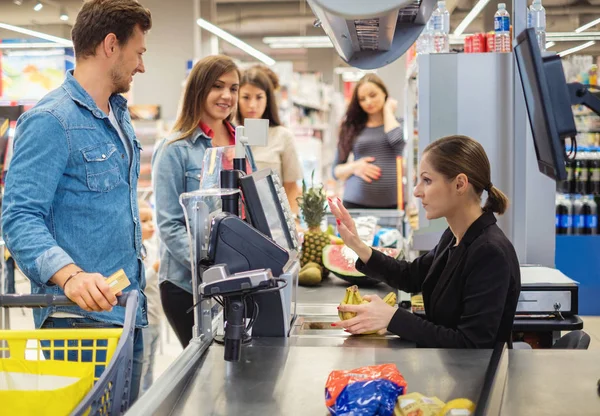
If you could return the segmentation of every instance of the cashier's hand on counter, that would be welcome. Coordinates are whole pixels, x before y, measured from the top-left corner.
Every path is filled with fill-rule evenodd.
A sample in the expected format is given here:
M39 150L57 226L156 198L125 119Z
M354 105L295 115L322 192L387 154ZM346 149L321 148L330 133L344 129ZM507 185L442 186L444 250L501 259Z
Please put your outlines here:
M377 295L366 295L362 297L369 302L358 305L351 305L343 304L338 307L339 311L357 313L355 317L350 319L333 323L333 327L339 327L352 334L358 334L383 330L387 328L397 309L387 304Z
M343 205L339 198L335 197L336 198L328 198L329 207L336 219L338 232L345 245L354 251L364 263L367 263L370 258L373 250L363 242L359 237L354 221L347 210Z
M117 300L116 296L120 296L121 292L114 295L106 282L106 278L99 273L86 273L74 264L70 264L59 270L49 281L61 287L66 296L84 310L91 312L111 311L113 307L117 304Z

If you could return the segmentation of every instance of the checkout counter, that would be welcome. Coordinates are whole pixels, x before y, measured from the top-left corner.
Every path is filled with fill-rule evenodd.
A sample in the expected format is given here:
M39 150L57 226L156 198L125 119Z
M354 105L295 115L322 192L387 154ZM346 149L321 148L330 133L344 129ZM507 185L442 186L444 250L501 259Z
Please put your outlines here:
M408 382L408 392L417 392L446 401L457 398L467 398L478 404L474 415L600 415L598 384L600 376L600 353L595 351L539 350L508 350L504 344L493 350L418 349L411 343L389 335L351 336L326 324L337 320L337 306L347 284L334 277L327 278L319 288L298 288L298 243L285 194L275 175L262 171L230 183L226 188L181 195L181 201L186 217L191 245L195 314L194 340L143 396L128 410L127 415L326 415L324 388L330 371L393 362ZM434 0L424 0L417 3L395 0L380 1L376 6L367 2L338 2L331 0L308 0L337 50L350 64L360 67L381 66L403 53L394 34L404 34L408 46L416 39L434 7ZM565 175L564 167L563 142L558 141L570 131L550 126L552 106L563 97L559 88L552 88L553 95L535 101L541 85L557 66L549 61L550 68L535 49L535 33L530 29L519 35L515 53L520 70L534 136L540 171L559 180ZM523 267L523 288L515 332L544 332L552 334L550 344L560 331L582 328L582 323L577 314L577 286L573 281L551 269ZM369 33L342 34L360 14L394 24L391 31L393 42L379 41L380 53L376 50L361 51L360 39ZM239 187L244 197L246 222L234 214ZM384 295L390 290L381 284L370 291ZM525 1L517 0L515 6L525 11ZM390 12L393 18L372 15ZM544 107L541 112L532 111L535 105ZM225 320L224 335L219 323ZM252 323L252 331L245 327L248 321ZM539 82L533 87L524 81ZM555 114L564 107L554 107Z

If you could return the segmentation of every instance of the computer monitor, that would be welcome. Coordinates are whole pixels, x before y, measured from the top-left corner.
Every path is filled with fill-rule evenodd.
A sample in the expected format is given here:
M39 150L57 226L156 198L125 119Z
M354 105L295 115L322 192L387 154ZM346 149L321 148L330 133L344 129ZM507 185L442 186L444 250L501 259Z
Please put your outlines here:
M277 175L269 169L264 169L241 178L240 183L247 212L253 227L272 239L280 246L289 251L298 249L298 241L293 216L283 187Z
M519 71L532 132L534 140L534 144L540 172L556 180L565 180L567 176L565 166L565 144L564 139L568 137L575 137L577 133L571 106L571 100L559 56L553 54L542 57L537 41L534 29L530 28L519 34L514 48L516 61Z

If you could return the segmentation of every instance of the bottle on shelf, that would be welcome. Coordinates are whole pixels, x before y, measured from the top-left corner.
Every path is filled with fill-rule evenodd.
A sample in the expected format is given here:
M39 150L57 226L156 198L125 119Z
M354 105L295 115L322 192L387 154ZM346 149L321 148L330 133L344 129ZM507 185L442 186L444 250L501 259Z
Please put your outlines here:
M510 26L510 16L506 8L506 3L498 3L498 10L494 16L495 44L495 52L500 52L502 53L511 51Z
M597 204L594 200L594 195L587 195L582 198L584 221L584 230L583 234L588 235L593 235L597 234L598 220Z
M449 29L450 31L449 22L449 13L446 8L445 1L438 1L436 10L432 13L433 27L433 53L449 53Z
M589 153L587 147L580 147L575 159L574 164L574 183L573 192L576 194L583 195L588 194L588 190L589 174L590 173L588 164L589 160Z
M555 208L556 206L556 235L564 235L571 234L572 220L572 205L567 195L561 194L557 194L556 197Z
M600 195L600 155L598 147L594 147L590 149L588 164L589 176L588 193L594 195Z
M528 11L527 20L527 27L535 29L536 36L540 51L545 52L546 50L546 13L545 9L542 4L541 0L533 0L533 1Z
M417 54L428 54L432 52L432 46L433 24L433 16L431 16L429 20L421 34L417 40L416 50Z
M572 234L577 235L585 235L585 217L583 199L581 194L575 194L572 199Z

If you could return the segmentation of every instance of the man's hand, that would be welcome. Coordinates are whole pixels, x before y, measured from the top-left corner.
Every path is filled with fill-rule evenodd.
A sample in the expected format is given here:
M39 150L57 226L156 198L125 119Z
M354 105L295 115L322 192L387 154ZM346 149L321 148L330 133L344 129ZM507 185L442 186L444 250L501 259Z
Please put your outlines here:
M85 273L77 266L73 264L69 264L57 272L49 281L61 287L67 297L74 302L81 308L87 311L111 311L113 307L118 303L116 297L122 293L113 294L106 282L106 278L98 273ZM75 275L69 279L74 273Z
M63 288L65 295L83 309L87 311L94 311L98 312L105 311L112 311L113 306L117 304L116 296L112 293L110 288L106 283L106 278L98 273L86 273L82 272L71 278Z

